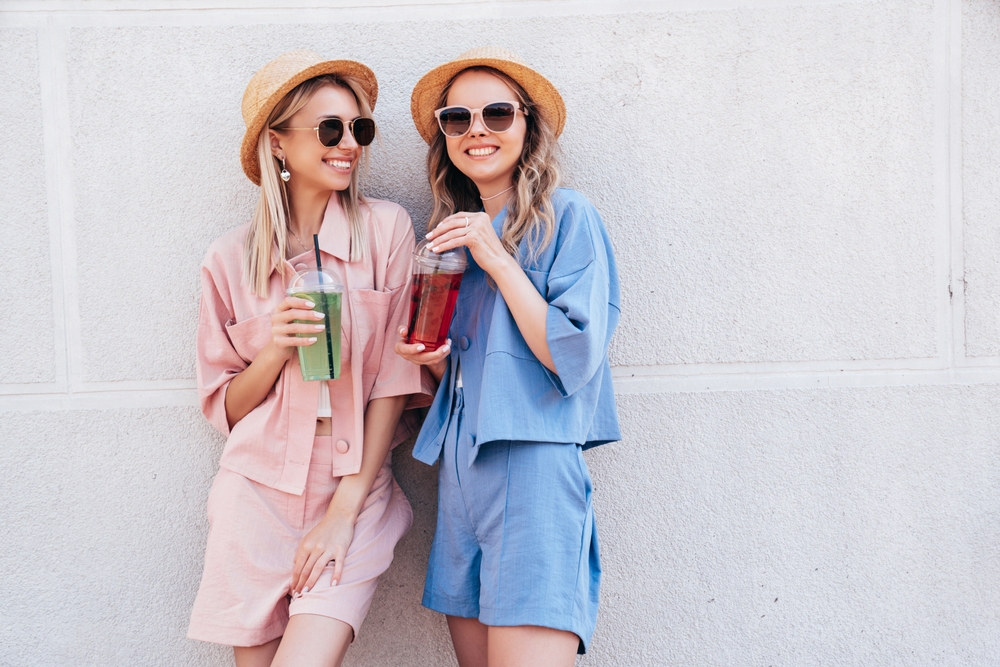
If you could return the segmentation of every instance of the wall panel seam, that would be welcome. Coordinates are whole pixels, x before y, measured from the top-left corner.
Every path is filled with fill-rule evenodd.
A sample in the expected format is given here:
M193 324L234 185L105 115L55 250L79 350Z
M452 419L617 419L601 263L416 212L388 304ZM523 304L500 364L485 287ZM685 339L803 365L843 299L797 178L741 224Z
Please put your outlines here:
M49 191L49 204L55 206L58 235L57 245L60 281L62 322L57 324L63 332L67 391L73 391L83 378L82 341L79 302L72 144L72 132L69 103L69 79L67 57L68 27L62 19L50 16L44 28L47 38L47 122L50 134L54 139L54 145L46 145L46 159L52 163L54 191Z
M910 387L1000 385L1000 368L958 369L854 372L747 374L721 374L709 376L655 376L615 378L615 395L807 390L820 389L859 389L889 387ZM142 390L137 388L104 391L81 391L73 393L38 393L14 395L0 395L0 412L46 412L84 409L89 410L183 407L198 407L198 390L191 388L159 389Z
M951 231L951 279L953 348L957 366L981 365L985 360L970 361L967 355L966 338L966 285L964 275L964 220L962 104L962 0L949 0L948 30L949 34L949 167L950 171L949 190L949 220Z
M38 72L41 97L44 163L46 182L46 201L49 237L49 255L55 361L56 369L56 386L63 391L68 387L68 343L66 321L66 291L68 278L64 272L63 234L64 202L60 194L67 185L61 163L63 137L59 130L60 107L51 21L47 21L36 28L38 55Z

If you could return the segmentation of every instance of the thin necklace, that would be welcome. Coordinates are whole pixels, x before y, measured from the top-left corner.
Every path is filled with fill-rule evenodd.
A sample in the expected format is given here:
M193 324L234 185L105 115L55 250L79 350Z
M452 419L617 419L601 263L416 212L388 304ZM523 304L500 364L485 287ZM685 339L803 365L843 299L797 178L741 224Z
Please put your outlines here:
M289 225L288 230L299 243L302 248L307 251L309 249L294 232L291 229Z
M480 197L481 200L485 202L493 199L511 190L516 186L513 185L508 188L496 194L489 197Z

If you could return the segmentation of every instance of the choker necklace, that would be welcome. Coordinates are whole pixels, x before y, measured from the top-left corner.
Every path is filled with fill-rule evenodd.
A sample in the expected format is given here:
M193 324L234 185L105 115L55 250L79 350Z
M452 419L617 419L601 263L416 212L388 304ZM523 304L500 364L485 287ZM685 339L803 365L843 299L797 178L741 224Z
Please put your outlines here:
M513 189L514 184L506 189L496 194L489 197L480 197L481 200L485 202L493 199Z

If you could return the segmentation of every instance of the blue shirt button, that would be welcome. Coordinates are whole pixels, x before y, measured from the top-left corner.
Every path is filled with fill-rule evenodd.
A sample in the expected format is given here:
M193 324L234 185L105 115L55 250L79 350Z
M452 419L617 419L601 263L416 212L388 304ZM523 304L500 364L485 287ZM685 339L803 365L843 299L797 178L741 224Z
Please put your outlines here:
M460 347L463 351L467 351L470 346L470 341L466 336L462 336L459 341Z

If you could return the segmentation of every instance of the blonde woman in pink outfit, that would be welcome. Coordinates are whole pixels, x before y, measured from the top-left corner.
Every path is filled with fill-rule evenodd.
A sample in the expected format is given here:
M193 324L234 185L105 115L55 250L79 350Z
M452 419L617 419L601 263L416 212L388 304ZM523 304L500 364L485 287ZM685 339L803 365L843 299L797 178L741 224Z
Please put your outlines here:
M197 362L200 398L204 414L228 439L208 501L209 532L203 577L191 617L189 638L233 646L237 667L327 667L340 665L370 606L379 575L390 566L395 545L412 523L412 511L390 471L390 448L406 434L398 425L409 396L416 395L412 406L429 403L430 386L423 386L418 367L393 354L394 332L405 323L413 236L409 215L397 204L365 198L359 193L359 167L376 132L372 114L378 82L368 67L349 60L328 61L310 51L283 54L253 75L243 99L243 115L247 125L241 156L243 170L262 191L252 222L213 242L203 264ZM341 377L332 381L302 381L296 350L326 334L324 315L308 300L284 296L295 273L317 268L312 236L317 235L323 269L343 285L342 330L329 333L341 337Z

